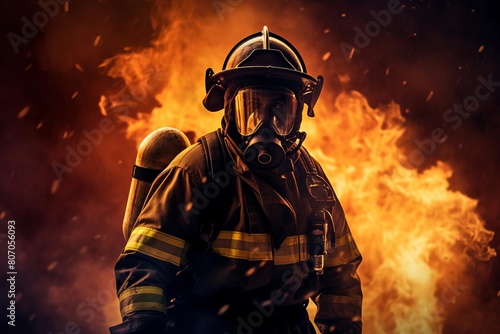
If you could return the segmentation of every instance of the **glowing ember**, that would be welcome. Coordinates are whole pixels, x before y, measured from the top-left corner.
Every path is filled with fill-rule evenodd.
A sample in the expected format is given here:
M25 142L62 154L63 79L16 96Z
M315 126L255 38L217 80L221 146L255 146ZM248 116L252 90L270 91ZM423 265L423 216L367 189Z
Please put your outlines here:
M18 113L17 118L21 119L21 118L25 117L28 113L30 109L30 108L31 107L27 106L25 107Z
M99 45L99 44L101 40L101 35L99 35L97 36L96 37L94 41L93 44L95 46Z
M47 268L47 271L51 271L56 267L58 266L58 262L56 261L54 261L50 263Z
M51 194L55 194L57 191L59 187L60 183L58 180L54 180L51 186L50 192Z

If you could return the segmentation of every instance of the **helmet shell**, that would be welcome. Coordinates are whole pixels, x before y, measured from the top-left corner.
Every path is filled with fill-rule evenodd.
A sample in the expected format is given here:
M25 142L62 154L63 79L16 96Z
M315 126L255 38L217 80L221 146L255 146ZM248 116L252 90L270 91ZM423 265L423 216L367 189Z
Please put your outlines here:
M276 82L285 86L299 87L299 94L304 96L304 101L308 106L308 114L312 115L312 108L318 97L322 86L322 77L315 78L307 74L305 64L299 53L293 45L281 36L271 33L265 26L262 32L253 34L245 38L236 44L225 59L221 72L215 73L210 67L206 73L206 89L207 93L203 102L204 106L211 111L217 111L224 108L224 94L229 85L235 82L244 82L254 80L260 80Z

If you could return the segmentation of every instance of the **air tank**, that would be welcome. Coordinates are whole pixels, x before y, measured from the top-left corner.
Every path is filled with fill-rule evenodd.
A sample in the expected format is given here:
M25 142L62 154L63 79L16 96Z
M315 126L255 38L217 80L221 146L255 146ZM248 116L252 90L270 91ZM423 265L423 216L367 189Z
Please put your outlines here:
M127 203L122 228L125 239L128 240L134 226L136 220L143 207L147 195L155 178L161 173L178 154L190 145L190 141L183 132L177 129L169 127L163 127L152 132L144 138L139 147L132 175L132 179Z

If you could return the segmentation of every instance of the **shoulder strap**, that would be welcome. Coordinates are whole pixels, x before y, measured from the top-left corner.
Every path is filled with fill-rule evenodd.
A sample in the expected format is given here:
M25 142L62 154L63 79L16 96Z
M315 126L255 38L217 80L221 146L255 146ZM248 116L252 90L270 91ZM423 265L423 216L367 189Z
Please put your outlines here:
M306 171L306 185L309 196L312 200L311 204L313 208L323 208L329 205L335 205L335 197L333 191L331 187L324 177L320 175L317 167L315 162L307 150L303 146L300 149L300 159Z
M220 128L203 136L198 140L202 145L206 163L208 175L207 178L207 183L213 181L217 183L216 176L223 168L227 159L225 149L222 143L222 134ZM220 225L218 221L204 221L201 226L198 249L204 250L208 250L220 231Z
M309 201L312 211L309 223L309 231L308 235L309 251L310 255L315 259L315 271L321 274L323 271L323 263L327 248L327 241L330 240L332 247L335 245L335 227L332 214L330 210L335 204L335 196L332 188L326 179L320 174L315 162L306 149L301 146L300 153L300 159L306 171L306 185Z
M220 166L216 165L220 163L223 156L225 158L224 150L221 143L221 135L220 129L209 133L201 137L198 141L202 143L206 163L209 174L209 178L213 178L215 174L218 170Z
M312 158L309 153L305 147L301 146L300 149L300 157L302 161L307 173L311 173L318 174L318 172L315 164Z

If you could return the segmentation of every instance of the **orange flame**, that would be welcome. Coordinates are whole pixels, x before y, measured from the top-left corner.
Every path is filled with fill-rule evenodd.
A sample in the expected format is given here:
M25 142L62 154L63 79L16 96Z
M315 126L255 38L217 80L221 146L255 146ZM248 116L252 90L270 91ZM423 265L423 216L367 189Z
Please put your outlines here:
M360 273L365 297L363 315L364 328L367 333L442 333L446 302L440 294L443 284L455 282L457 277L464 273L473 258L486 261L495 256L495 251L489 245L494 233L486 230L483 222L475 212L476 201L460 193L449 190L447 180L451 175L451 168L442 162L422 173L404 167L396 144L404 130L399 104L393 103L374 109L369 106L364 96L357 92L343 92L332 98L333 93L326 90L316 107L317 119L303 119L303 129L309 134L305 144L323 166L343 205L355 238L364 258ZM158 127L167 126L193 131L200 135L219 127L221 114L209 114L200 103L204 95L204 72L206 68L220 64L234 43L251 32L261 30L254 22L244 23L258 14L243 5L233 10L241 12L231 18L228 14L223 37L215 11L211 20L194 20L200 10L194 2L186 1L168 8L159 4L155 23L168 22L160 31L158 38L151 47L122 54L113 59L114 63L108 74L113 77L123 77L128 88L143 85L151 75L151 69L156 69L162 79L160 88L148 91L163 105L148 114L140 114L138 119L127 118L129 137L139 142L150 132ZM120 103L105 95L100 106L105 114L105 105L112 106ZM319 50L313 62L325 56Z
M484 228L484 224L474 210L477 202L460 193L448 190L447 178L451 176L451 169L442 162L418 175L416 170L407 169L401 164L396 143L403 131L399 106L395 103L376 109L370 108L366 100L359 92L341 93L335 101L335 110L327 122L318 122L313 133L327 135L322 138L316 137L314 153L322 163L337 189L348 216L354 234L364 259L361 271L365 295L364 308L365 330L370 333L441 333L443 323L443 306L448 301L440 299L438 288L440 282L455 282L457 276L463 273L471 259L468 254L474 254L477 259L486 261L497 254L488 245L494 234Z

